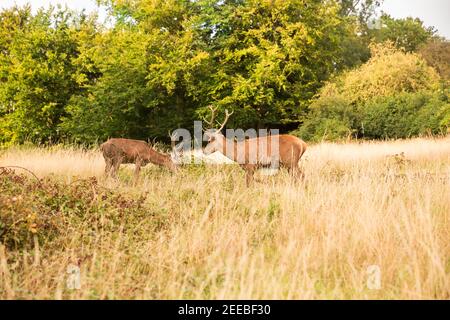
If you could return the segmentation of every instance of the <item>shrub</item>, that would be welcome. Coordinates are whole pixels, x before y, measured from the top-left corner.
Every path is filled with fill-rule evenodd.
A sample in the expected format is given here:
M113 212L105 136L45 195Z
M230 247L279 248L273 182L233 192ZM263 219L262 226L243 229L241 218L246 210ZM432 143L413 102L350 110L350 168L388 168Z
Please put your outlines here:
M449 121L448 99L444 92L439 93L439 77L433 68L429 67L421 57L413 53L406 53L393 47L391 43L372 45L372 57L367 63L356 69L343 74L324 86L319 95L311 105L309 115L300 128L293 133L307 140L317 141L322 139L337 140L352 135L365 138L398 138L414 136L426 133L436 134L446 131Z
M330 98L320 100L316 105L310 116L298 130L293 133L309 141L329 140L338 140L352 135L362 138L378 139L393 138L404 138L428 134L445 134L450 126L450 104L447 96L437 92L418 92L416 93L403 93L388 97L380 97L357 107L353 106L341 98L334 101Z
M306 140L312 141L329 140L336 140L353 134L356 120L356 114L350 104L344 99L340 97L336 99L329 97L325 97L316 103L309 117L299 129L292 133Z
M95 178L80 179L68 184L47 178L37 180L23 174L19 175L6 168L0 168L0 224L0 243L10 250L28 248L34 245L34 238L43 244L47 244L70 231L70 227L75 228L92 228L92 233L96 232L100 223L102 229L115 232L130 221L134 219L141 220L152 215L153 208L144 208L145 195L136 198L113 191L100 186ZM137 234L135 230L129 229L130 234ZM155 227L159 226L158 219L155 219Z
M364 104L380 96L390 96L404 92L416 92L424 90L437 90L439 87L439 77L435 70L427 65L424 59L420 56L414 53L406 53L394 47L392 43L389 42L381 44L371 44L371 51L372 56L370 60L358 68L347 72L338 77L324 86L319 94L318 101L325 98L335 98L340 97L352 104Z
M377 99L365 105L362 113L363 118L360 130L364 137L377 139L382 138L405 138L425 134L437 134L445 132L448 125L443 120L450 115L450 105L444 96L442 97L435 93L433 94L420 92L412 94L406 93L391 97Z

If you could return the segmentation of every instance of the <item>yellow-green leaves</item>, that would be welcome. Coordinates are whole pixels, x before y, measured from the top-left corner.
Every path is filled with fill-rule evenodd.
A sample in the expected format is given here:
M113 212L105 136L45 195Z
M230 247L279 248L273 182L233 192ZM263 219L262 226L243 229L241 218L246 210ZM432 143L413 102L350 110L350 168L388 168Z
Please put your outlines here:
M414 53L406 53L394 47L390 42L382 44L371 44L372 57L368 62L360 67L345 73L333 81L324 86L321 92L320 96L325 97L337 95L341 95L351 103L364 103L369 101L374 98L381 96L389 96L397 93L406 92L416 92L422 90L434 90L438 88L439 82L439 78L436 72L430 67L425 62L421 57Z
M311 112L303 125L296 133L311 140L331 139L340 139L352 136L367 138L404 138L424 134L436 134L445 133L449 125L450 107L447 94L439 89L439 77L434 69L427 65L425 61L416 53L408 53L396 48L391 42L371 45L372 56L368 62L359 67L342 74L326 84L321 90L317 98L311 105Z

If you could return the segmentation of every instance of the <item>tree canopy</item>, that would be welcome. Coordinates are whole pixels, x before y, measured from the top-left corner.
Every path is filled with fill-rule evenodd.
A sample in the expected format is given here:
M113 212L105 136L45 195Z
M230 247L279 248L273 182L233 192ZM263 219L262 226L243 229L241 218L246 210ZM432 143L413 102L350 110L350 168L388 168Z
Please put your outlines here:
M167 132L179 127L191 129L194 121L205 115L209 104L235 111L229 126L244 128L279 128L282 132L295 130L311 117L311 104L331 86L320 89L333 78L359 73L354 84L342 86L346 94L369 91L358 86L371 86L362 73L370 72L371 42L380 43L390 40L412 54L419 49L428 62L445 74L445 63L439 63L430 44L435 37L433 29L427 28L418 20L397 20L383 15L384 26L379 30L369 30L367 23L381 1L335 0L326 1L314 0L101 0L116 22L111 26L99 25L95 15L88 15L60 7L40 10L32 15L29 5L0 11L0 143L47 142L64 140L91 143L113 136L146 139L168 139ZM389 69L406 71L395 75L385 90L408 84L414 87L419 80L435 84L437 76L429 70L425 62L416 67L425 72L418 81L403 64L404 55L398 55L399 60L390 60Z

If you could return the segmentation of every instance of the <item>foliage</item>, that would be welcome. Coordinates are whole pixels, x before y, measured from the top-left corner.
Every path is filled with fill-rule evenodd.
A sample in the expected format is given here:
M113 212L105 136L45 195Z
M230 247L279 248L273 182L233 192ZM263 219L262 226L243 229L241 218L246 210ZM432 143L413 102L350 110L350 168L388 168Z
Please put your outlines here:
M60 127L64 135L80 142L87 142L91 143L97 140L104 140L111 136L117 136L143 138L142 129L145 125L144 118L146 106L151 99L152 92L146 87L145 38L141 34L116 31L112 31L103 35L96 35L93 41L95 45L80 48L80 54L75 62L80 69L95 69L97 73L101 75L95 82L83 82L82 86L86 91L72 96L66 108L67 114L62 120Z
M402 19L396 19L386 14L383 14L380 19L380 29L371 30L370 35L378 41L376 42L382 42L391 41L397 48L406 50L408 52L412 52L417 51L420 47L422 45L435 36L437 30L433 27L425 27L423 22L418 18L409 17Z
M2 11L0 21L0 34L8 33L7 37L3 39L0 61L0 116L1 120L0 129L0 142L21 142L27 139L35 141L47 141L58 136L58 126L66 112L66 106L72 95L84 91L79 81L80 77L88 79L93 75L77 69L73 62L79 55L78 46L83 36L87 37L95 31L94 19L79 15L65 9L58 9L40 10L34 17L30 12L30 7L16 8Z
M421 46L418 52L424 58L426 62L436 70L444 81L447 81L447 86L450 79L450 43L447 39L433 38L425 44Z
M406 53L394 48L391 42L381 44L375 43L371 45L372 56L370 60L360 67L344 73L324 86L320 92L320 98L340 96L352 104L366 102L378 96L389 96L401 92L416 92L420 90L436 90L439 86L439 78L435 71L430 67L426 63L421 57L414 53Z
M295 133L308 140L318 141L323 140L339 140L351 136L371 139L404 138L421 135L445 134L450 127L450 105L448 96L440 92L430 92L422 91L415 93L399 93L392 96L378 97L355 106L344 99L337 100L331 97L324 98L315 103L315 107L306 121Z
M118 23L111 29L101 29L90 19L61 8L42 11L34 16L28 11L24 12L28 20L17 29L1 46L7 46L2 55L1 134L1 142L44 141L66 139L91 143L112 136L143 138L167 138L167 131L180 127L191 128L194 120L205 114L207 105L213 103L236 111L230 125L243 127L296 126L313 96L326 80L337 71L359 63L359 56L355 56L355 63L349 60L343 49L350 43L359 45L355 35L355 21L342 13L336 1L322 2L309 0L269 1L157 1L105 1ZM4 19L26 9L14 8L1 14ZM7 33L9 26L5 22L1 31Z
M444 98L437 94L428 94L421 92L419 93L404 93L391 97L377 99L365 105L362 111L361 124L364 137L373 139L388 138L407 138L413 136L431 134L445 134L450 126L450 105L448 98Z
M87 228L102 217L110 220L108 224L102 226L112 231L119 229L121 223L125 223L128 218L140 216L148 214L142 208L142 203L146 197L133 198L112 192L100 186L95 178L81 179L69 185L48 178L38 180L28 177L24 174L18 175L8 168L0 168L0 187L3 191L0 195L0 243L5 245L9 249L17 250L34 246L34 235L41 243L51 241L56 237L65 235L69 226L78 225L78 228Z
M322 3L314 1L230 1L219 2L208 0L193 3L188 1L150 2L129 2L111 1L111 5L124 21L134 21L135 27L149 35L147 53L148 65L147 86L158 95L153 99L155 114L152 120L157 120L157 128L149 121L151 135L166 135L168 128L189 124L198 115L205 114L207 104L214 103L222 107L236 110L230 124L243 127L261 127L270 124L280 125L296 120L322 83L334 70L333 65L341 60L341 40L351 33L351 24L338 15L338 7L334 2ZM129 18L122 18L125 11Z
M443 133L447 130L450 113L447 94L439 89L439 78L435 71L417 54L403 52L393 47L392 43L372 45L372 58L365 64L356 69L344 73L328 83L322 88L317 98L311 105L311 111L306 121L295 133L307 139L315 140L344 138L350 135L367 138L397 138L408 137L427 133L434 134Z
M299 129L293 132L303 139L310 141L331 140L337 140L347 136L351 136L354 132L356 114L346 99L339 97L325 97L316 101L313 110L307 119Z
M348 32L347 27L338 14L338 7L331 2L279 1L250 1L245 5L238 6L228 21L228 25L222 25L214 42L221 48L215 51L214 57L219 63L219 69L214 73L210 96L222 106L235 109L235 125L241 127L264 127L270 124L289 123L303 113L313 95L334 70L333 63L339 61L342 35ZM229 35L227 30L234 30Z
M315 107L314 98L320 90L320 100L328 96L352 106L362 104L378 96L390 96L400 92L413 92L436 89L437 75L414 53L404 53L394 47L405 47L407 51L413 51L435 34L433 29L424 27L422 21L410 19L397 20L385 15L383 28L371 31L367 24L382 1L374 0L337 0L327 1L305 0L232 0L228 1L206 0L193 1L99 0L100 4L106 5L115 22L112 26L98 25L95 15L90 16L59 7L32 13L29 6L7 9L0 11L0 144L11 144L24 142L49 143L64 141L93 144L113 136L130 138L168 140L167 132L178 127L192 129L194 121L208 114L207 106L212 104L235 111L228 126L247 128L277 128L284 132L295 129L302 123L306 131L334 137L356 133L353 120L328 117L326 121L313 120ZM422 55L445 77L445 48L428 45L421 49ZM390 45L368 44L371 38L378 42L390 39L396 43Z
M360 27L366 27L368 22L370 18L374 16L376 12L376 10L381 4L384 0L339 0L341 7L341 13L346 16L353 16L357 17L360 22Z

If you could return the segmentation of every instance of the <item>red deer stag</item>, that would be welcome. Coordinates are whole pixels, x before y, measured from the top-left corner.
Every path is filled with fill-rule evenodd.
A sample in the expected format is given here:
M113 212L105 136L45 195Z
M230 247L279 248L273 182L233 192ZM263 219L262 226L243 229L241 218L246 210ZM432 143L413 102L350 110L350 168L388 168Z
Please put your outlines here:
M218 130L209 130L205 133L208 138L208 143L203 152L208 155L216 151L219 151L232 160L237 162L246 171L246 182L248 187L256 170L263 167L283 167L287 168L290 174L295 177L303 178L303 174L298 165L300 159L306 150L307 146L304 141L292 135L272 135L246 139L242 141L236 141L226 138L221 132L232 113L228 113L226 109L225 119ZM213 126L216 109L209 105L211 112L211 120L206 122L209 126Z
M120 138L111 138L100 146L106 164L105 169L105 175L108 176L111 174L115 177L119 168L122 163L131 163L135 164L134 179L134 183L137 183L141 167L151 163L157 165L166 167L173 172L177 172L177 167L173 160L176 155L176 150L173 150L171 154L163 154L156 151L144 141Z

